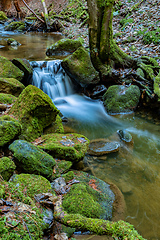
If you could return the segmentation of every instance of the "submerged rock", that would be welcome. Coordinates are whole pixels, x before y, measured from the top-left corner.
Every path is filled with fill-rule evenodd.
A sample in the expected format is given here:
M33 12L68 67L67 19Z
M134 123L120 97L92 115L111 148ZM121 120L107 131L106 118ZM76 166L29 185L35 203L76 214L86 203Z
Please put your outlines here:
M13 153L13 155L15 159L15 163L20 170L21 171L27 173L41 175L47 178L48 179L52 178L53 170L54 167L56 163L52 156L51 156L39 148L28 142L24 140L15 140L9 147L9 148Z
M42 141L43 142L39 144L38 147L48 152L49 152L49 154L55 157L55 158L62 159L73 162L77 162L81 160L84 156L86 152L88 147L89 141L85 136L78 134L74 133L70 134L60 134L54 133L56 134L50 134L44 135L41 137Z
M85 87L89 85L90 84L96 84L100 81L99 74L95 69L92 64L88 51L86 51L84 47L79 47L72 55L65 58L62 62L62 66L71 78L75 79L75 81L83 87Z
M110 114L128 113L133 111L137 106L139 101L140 95L140 91L137 85L132 85L129 87L128 87L121 85L115 85L110 87L109 87L107 91L104 95L103 97L104 101L104 105L106 109L106 111Z
M50 124L56 120L56 117L59 112L59 111L55 106L47 94L46 94L41 90L34 86L30 85L24 89L24 90L17 99L13 106L11 108L7 114L12 115L19 120L22 125L22 133L20 137L22 139L29 140L27 141L32 141L39 137L42 133L44 128L50 125Z
M131 143L132 141L132 136L128 131L124 130L118 130L117 132L119 137L120 137L121 140L127 143Z
M113 141L109 141L106 139L95 139L97 140L92 140L90 143L89 148L87 152L91 155L100 156L115 152L118 152L119 150L120 144L117 142Z
M22 83L17 80L13 78L1 78L0 76L0 93L4 93L13 95L17 97L18 97L25 87Z

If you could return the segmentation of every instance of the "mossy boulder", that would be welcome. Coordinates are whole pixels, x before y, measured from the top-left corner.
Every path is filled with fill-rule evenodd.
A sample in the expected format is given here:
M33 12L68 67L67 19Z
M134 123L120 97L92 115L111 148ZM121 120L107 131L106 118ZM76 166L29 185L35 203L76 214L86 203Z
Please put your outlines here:
M6 182L7 181L8 181L13 174L14 170L16 169L16 165L14 163L10 158L6 157L2 157L1 159L0 157L0 174Z
M33 69L28 60L26 59L14 58L12 61L13 64L17 67L24 72L24 76L27 76L25 77L32 75L33 73Z
M7 45L15 47L16 46L22 45L18 42L18 41L12 38L8 38L7 41Z
M72 55L65 58L62 62L62 66L71 78L75 79L75 81L83 87L84 87L90 84L96 84L100 81L99 74L95 69L92 64L90 58L88 51L83 47L79 47Z
M3 78L14 78L20 81L23 79L24 73L18 68L10 61L7 58L0 56L0 77Z
M35 240L39 239L43 239L44 230L46 230L48 226L43 220L44 216L42 213L42 209L38 206L37 207L35 203L25 192L25 188L28 185L24 185L24 191L20 190L21 186L18 181L18 184L13 182L7 182L3 181L0 185L0 189L5 189L5 191L1 191L0 199L1 198L2 198L7 201L8 201L8 197L11 204L12 205L7 207L7 212L3 215L1 216L0 221L0 235L2 240L6 240L6 239L10 240L15 239L15 240L26 239L31 239Z
M13 23L12 21L9 25L5 26L5 30L8 31L14 31L15 30L20 31L24 31L26 26L24 22L20 21L16 21L18 22L15 21Z
M58 41L49 47L47 48L46 53L47 56L64 55L67 55L72 53L78 48L81 46L82 46L82 39L73 40L71 39L62 39Z
M84 156L86 152L88 147L89 141L85 136L78 134L74 133L70 134L60 134L54 133L56 134L50 134L44 135L41 137L42 141L43 142L39 144L38 147L46 151L55 158L62 159L73 162L77 162L81 160Z
M33 174L41 175L47 178L48 179L52 178L53 169L56 163L52 156L51 156L36 146L24 140L15 140L9 147L9 148L13 153L15 159L15 163L18 168L19 168L21 172Z
M20 137L22 139L24 139L28 141L32 141L39 137L43 132L43 129L50 125L50 124L56 120L56 117L59 112L59 111L55 106L47 94L46 94L41 90L35 86L29 85L23 91L19 96L14 104L10 110L9 109L8 115L12 115L19 120L22 125L22 133Z
M56 178L61 177L61 175L69 171L69 170L72 166L73 165L71 161L60 160L56 160L56 164L54 168L53 178L55 179Z
M21 124L17 121L10 118L11 119L5 120L5 118L1 117L0 120L0 147L2 147L7 144L8 144L20 135L21 131Z
M64 130L61 117L60 118L59 113L56 117L55 123L54 121L51 125L44 129L44 134L55 133L64 133Z
M0 103L7 104L13 104L16 100L17 98L14 96L10 94L0 93Z
M154 85L154 92L158 97L158 101L160 101L160 70L159 73L155 78Z
M12 177L11 182L12 182L16 185L18 185L19 190L23 192L25 191L25 195L31 197L29 198L34 199L34 197L36 194L40 194L50 192L54 193L53 192L50 182L44 177L39 175L29 174L16 174Z
M108 113L111 114L128 113L133 111L137 106L139 102L140 95L140 91L137 85L132 85L128 87L121 85L115 85L110 87L109 87L103 97L104 103L105 108Z
M0 92L3 93L10 94L15 96L18 97L25 87L22 83L17 80L13 78L4 78L0 77Z
M79 214L86 217L93 218L98 218L111 220L112 217L113 203L115 199L114 193L111 190L108 184L99 179L88 174L83 172L75 172L74 177L79 183L73 184L67 194L63 195L63 200L62 204L64 209L67 213L74 214Z
M8 19L5 13L6 12L0 11L0 21L7 20Z

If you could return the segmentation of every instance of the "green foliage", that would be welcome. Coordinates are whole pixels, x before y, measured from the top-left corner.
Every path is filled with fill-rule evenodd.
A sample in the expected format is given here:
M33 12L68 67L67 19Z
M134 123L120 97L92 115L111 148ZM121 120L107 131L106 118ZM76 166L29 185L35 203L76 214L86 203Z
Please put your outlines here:
M122 27L122 28L128 25L129 25L129 24L134 22L134 19L132 18L128 18L130 19L122 18L124 19L120 20L120 24Z
M157 30L149 31L145 32L144 36L143 37L143 41L145 44L149 44L153 43L158 45L159 43L160 45L160 28L155 29Z

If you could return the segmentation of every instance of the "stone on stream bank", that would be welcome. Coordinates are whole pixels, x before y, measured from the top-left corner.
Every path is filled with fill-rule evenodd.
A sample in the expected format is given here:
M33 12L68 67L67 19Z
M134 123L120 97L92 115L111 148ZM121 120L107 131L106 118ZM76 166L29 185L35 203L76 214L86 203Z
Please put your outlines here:
M140 94L140 90L138 86L134 85L132 85L128 87L121 85L114 85L110 87L109 87L103 97L104 101L104 105L106 110L108 114L112 114L129 113L133 111L137 106L139 102Z
M20 81L22 81L24 74L23 72L10 61L7 58L0 56L0 77L3 78L14 78Z
M43 129L53 123L56 119L56 117L59 112L59 111L55 106L47 94L46 94L41 90L34 86L30 85L25 88L9 111L8 114L13 116L17 119L18 119L22 126L22 132L20 138L28 141L32 141L39 137L43 133Z
M1 93L0 94L0 104L13 104L16 100L17 98L11 94Z
M52 156L51 156L45 152L41 149L28 142L24 140L15 140L9 147L9 151L10 149L13 153L14 159L15 159L15 163L17 167L21 172L33 174L41 175L47 178L48 179L52 179L53 169L56 163Z
M83 159L88 147L89 141L86 137L80 134L73 133L67 134L59 134L56 133L52 134L42 135L40 139L41 143L37 146L40 148L46 151L55 158L62 159L73 162L78 162ZM36 140L35 143L36 145Z
M6 78L8 77L4 78L0 77L0 93L4 93L13 95L17 97L18 97L25 87L23 84L14 78Z
M0 157L0 174L6 182L7 181L8 181L13 174L14 170L16 169L16 165L14 163L10 158L6 157L2 157L1 159Z

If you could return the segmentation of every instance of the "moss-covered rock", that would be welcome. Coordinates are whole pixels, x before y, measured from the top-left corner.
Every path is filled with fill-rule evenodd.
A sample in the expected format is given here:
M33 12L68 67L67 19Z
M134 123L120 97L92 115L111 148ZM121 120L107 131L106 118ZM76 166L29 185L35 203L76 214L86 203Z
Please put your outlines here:
M33 69L28 60L26 59L14 58L12 61L13 64L17 67L24 72L24 74L26 77L33 74Z
M22 133L20 137L22 139L29 140L27 141L32 141L39 137L43 132L43 129L48 126L57 119L56 118L56 117L59 112L47 94L46 94L41 90L34 86L30 85L28 85L19 96L18 98L7 114L12 115L19 120L22 125Z
M55 123L54 121L51 125L44 129L44 134L55 133L64 133L64 130L61 117L60 118L59 113L56 117Z
M86 51L84 47L79 47L72 55L65 58L62 62L62 66L71 78L75 79L82 87L86 86L90 84L96 84L100 81L99 74L94 68L91 62L90 57L88 51Z
M72 185L70 191L66 193L68 194L63 195L63 204L62 202L63 207L68 213L79 214L87 217L94 218L111 219L112 217L112 205L115 198L113 193L109 187L110 186L98 178L88 175L87 173L81 172L75 172L74 177L74 179L78 180L80 182Z
M15 164L14 163L10 158L6 157L2 157L1 159L0 157L0 173L5 181L8 181L13 174L13 173L16 168Z
M53 192L50 182L45 178L43 176L31 174L15 174L11 180L12 183L13 181L15 185L18 185L19 190L23 192L25 192L25 196L29 197L33 199L36 194L46 193L49 192Z
M48 154L39 148L28 142L24 140L15 140L9 147L9 148L13 153L15 159L15 163L16 165L22 172L27 173L41 175L47 178L48 179L52 178L53 170L53 169L55 165L56 164L54 159Z
M31 239L35 240L39 239L43 239L43 231L48 227L43 220L44 216L41 212L41 208L37 207L33 200L25 193L25 189L26 185L25 184L23 188L24 190L23 192L21 191L19 185L20 187L19 181L18 183L8 182L1 182L0 188L6 189L5 190L1 195L0 197L6 200L10 199L10 203L12 203L12 206L7 207L7 212L6 214L1 216L0 221L0 235L2 240L6 240L6 239L10 240L15 239L15 240L26 239Z
M24 73L18 68L10 61L7 58L0 56L0 77L5 78L14 78L20 81L23 79Z
M47 47L46 54L48 56L63 55L67 55L72 53L78 48L81 46L82 46L82 39L73 40L71 39L62 39L58 41L52 45L48 48Z
M17 98L14 96L10 94L0 93L0 103L7 104L13 104L16 100Z
M21 21L15 22L16 21L12 22L4 28L6 29L4 30L9 31L14 31L15 30L20 31L24 31L25 29L25 23Z
M104 95L103 100L104 98L104 105L106 109L106 111L110 114L115 114L132 112L137 106L139 101L140 95L140 91L137 85L132 85L129 87L128 87L121 85L115 85L110 87L109 87L107 91Z
M18 42L18 41L12 38L8 38L7 41L7 45L11 46L15 46L13 47L18 46L21 44Z
M154 92L158 97L158 101L160 101L160 70L159 73L156 77L154 83Z
M10 94L15 96L18 97L21 92L22 92L25 87L22 83L17 80L13 78L1 78L0 76L0 92L3 93Z
M53 179L61 177L61 175L67 172L71 168L72 164L72 162L70 161L61 160L57 160L56 163L55 167L54 168L53 178L55 178Z
M6 12L0 11L0 21L7 20L8 19L5 13Z
M7 144L8 144L13 140L20 135L21 131L21 125L18 121L10 119L11 120L4 120L4 118L0 118L0 146L2 147Z
M74 133L70 134L60 134L54 133L56 134L50 134L44 135L40 138L42 139L42 143L37 146L40 148L46 150L50 153L49 154L59 159L63 159L68 160L72 162L77 162L81 160L84 156L86 152L88 147L89 141L87 138L82 135Z

